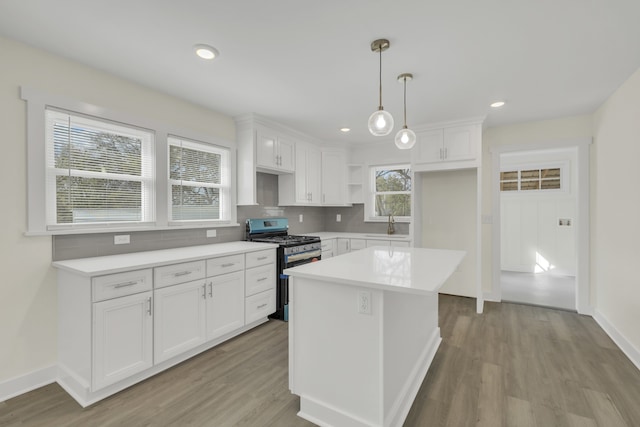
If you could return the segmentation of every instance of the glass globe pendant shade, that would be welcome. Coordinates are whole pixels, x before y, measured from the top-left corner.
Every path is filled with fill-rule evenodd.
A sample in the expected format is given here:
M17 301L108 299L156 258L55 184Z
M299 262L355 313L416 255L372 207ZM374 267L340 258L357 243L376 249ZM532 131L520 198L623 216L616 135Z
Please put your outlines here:
M371 114L368 121L368 128L371 134L375 136L385 136L390 134L393 129L394 121L392 115L388 112L382 109L380 109Z
M415 145L416 141L416 134L405 126L396 134L395 139L395 144L398 149L411 149Z

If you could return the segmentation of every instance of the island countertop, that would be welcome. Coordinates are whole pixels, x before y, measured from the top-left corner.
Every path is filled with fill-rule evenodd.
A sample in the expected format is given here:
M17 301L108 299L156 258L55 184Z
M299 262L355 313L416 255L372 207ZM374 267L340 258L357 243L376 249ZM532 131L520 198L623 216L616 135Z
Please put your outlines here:
M294 277L330 279L334 282L391 291L414 293L430 293L437 292L466 255L466 251L423 248L395 247L372 247L320 261L286 269L284 273Z

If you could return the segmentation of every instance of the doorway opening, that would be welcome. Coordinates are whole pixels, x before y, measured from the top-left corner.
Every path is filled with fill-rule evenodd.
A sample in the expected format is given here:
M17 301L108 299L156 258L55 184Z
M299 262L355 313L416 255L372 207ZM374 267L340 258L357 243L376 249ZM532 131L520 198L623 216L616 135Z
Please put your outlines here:
M548 144L544 146L520 148L503 148L493 153L493 175L494 179L493 204L494 208L493 239L493 286L492 299L544 306L589 313L588 250L588 142L575 144Z

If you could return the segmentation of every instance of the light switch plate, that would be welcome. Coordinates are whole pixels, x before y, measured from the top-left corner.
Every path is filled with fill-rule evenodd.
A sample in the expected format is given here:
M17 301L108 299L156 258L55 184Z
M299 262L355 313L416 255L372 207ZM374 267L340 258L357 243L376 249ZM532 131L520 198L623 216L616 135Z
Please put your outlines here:
M217 231L214 229L210 229L206 230L206 237L208 238L212 238L217 236Z
M303 221L303 214L299 214L299 222L302 223Z
M336 222L341 222L341 214L337 214L336 217Z

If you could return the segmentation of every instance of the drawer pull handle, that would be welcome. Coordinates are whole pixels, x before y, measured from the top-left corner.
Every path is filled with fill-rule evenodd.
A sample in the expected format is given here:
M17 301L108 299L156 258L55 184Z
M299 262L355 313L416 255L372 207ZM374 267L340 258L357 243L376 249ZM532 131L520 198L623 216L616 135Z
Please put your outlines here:
M234 265L234 263L224 263L226 264L222 264L221 267L225 268L230 267Z
M149 316L152 316L152 297L147 298L148 306L147 312Z
M174 276L177 277L183 276L193 273L190 271L181 271L183 272L174 273Z
M267 306L267 303L263 303L265 304L258 305L257 308L258 309L259 309L263 308Z
M264 260L268 258L267 256L261 256L263 257L258 257L257 260L259 261Z
M266 280L269 278L267 277L263 277L259 279L257 279L257 282L261 282Z
M125 287L132 286L138 283L138 281L131 281L129 282L121 283L114 285L114 288L120 288Z

